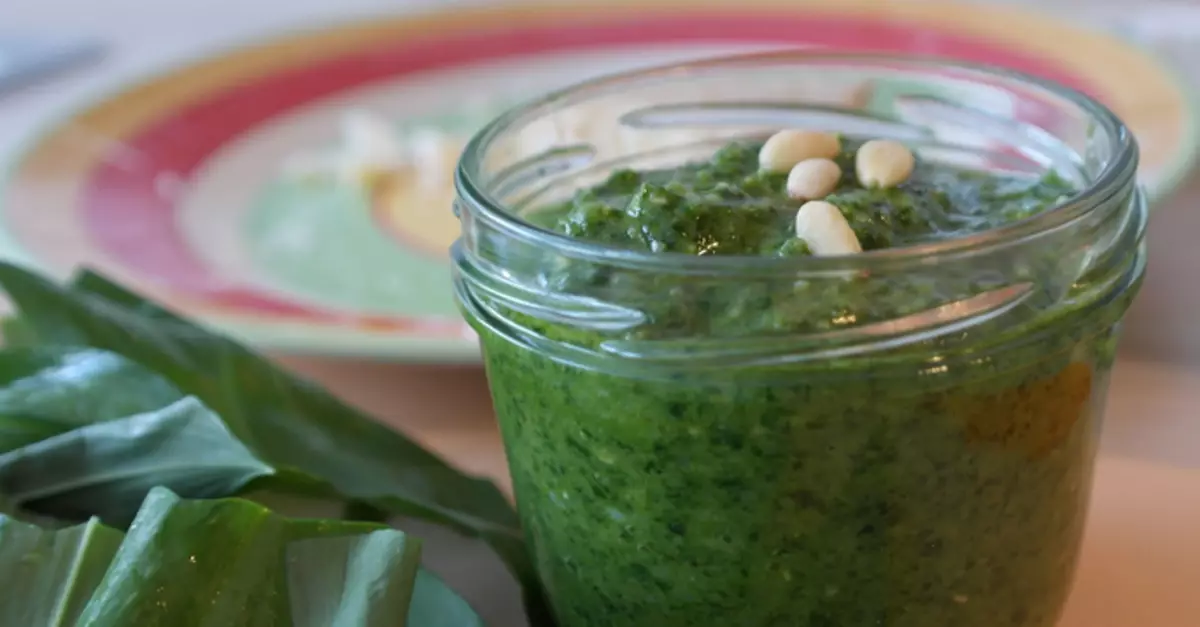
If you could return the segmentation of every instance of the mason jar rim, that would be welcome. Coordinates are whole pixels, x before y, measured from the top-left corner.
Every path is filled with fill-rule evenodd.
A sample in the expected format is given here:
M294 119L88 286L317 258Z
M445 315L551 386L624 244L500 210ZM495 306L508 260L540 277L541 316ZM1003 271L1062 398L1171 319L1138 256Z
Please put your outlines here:
M1136 174L1138 147L1127 126L1105 105L1075 89L1019 71L989 65L921 55L822 52L801 50L734 54L610 74L561 88L506 111L481 129L468 142L456 168L455 183L459 197L473 205L473 209L499 231L558 250L572 258L623 267L668 268L674 273L734 274L767 270L805 274L894 268L985 254L1073 225L1124 191ZM532 224L509 210L480 183L482 161L493 141L510 126L531 112L584 92L604 90L628 82L657 78L674 79L719 68L751 67L791 62L800 63L886 64L891 66L936 71L961 71L985 78L1014 80L1071 102L1091 117L1113 145L1115 155L1084 189L1052 208L1025 219L966 236L846 255L777 257L746 255L692 255L684 253L639 251L575 238Z

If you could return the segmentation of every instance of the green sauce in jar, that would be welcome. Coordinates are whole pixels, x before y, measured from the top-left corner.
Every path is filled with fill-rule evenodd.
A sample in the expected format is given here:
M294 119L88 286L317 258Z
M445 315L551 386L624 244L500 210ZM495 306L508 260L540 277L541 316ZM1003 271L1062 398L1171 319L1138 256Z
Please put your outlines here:
M1051 316L1034 315L1062 293L1037 289L1015 307L1032 313L1021 327L983 326L875 355L763 364L698 375L683 367L650 378L615 356L608 367L574 363L503 335L475 315L520 508L538 567L562 627L933 627L1053 627L1068 591L1082 529L1101 404L1119 321L1140 277L1117 298L1099 299L1086 278L1066 288L1068 304ZM939 304L984 293L1002 283L976 266L931 282L918 275L890 282L855 277L819 282L687 283L634 273L567 266L546 270L541 282L548 291L601 297L617 293L645 314L644 322L629 330L588 331L512 310L507 315L533 334L593 352L621 344L721 338L792 337L915 315ZM784 174L759 172L756 144L733 143L705 162L662 171L625 171L529 218L538 226L575 238L641 252L774 257L812 254L793 229L798 202L787 197ZM837 159L846 174L827 200L837 206L867 251L963 237L1030 217L1074 195L1072 185L1056 175L1006 178L920 162L909 180L894 189L864 189L853 175L854 144ZM1036 259L1015 274L1037 281L1043 264Z

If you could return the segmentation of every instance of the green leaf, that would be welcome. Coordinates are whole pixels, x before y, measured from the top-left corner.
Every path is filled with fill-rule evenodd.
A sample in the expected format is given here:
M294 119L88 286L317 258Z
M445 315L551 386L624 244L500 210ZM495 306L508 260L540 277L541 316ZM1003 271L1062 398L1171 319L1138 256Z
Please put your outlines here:
M229 432L221 420L196 399L188 397L156 411L90 425L0 455L0 493L6 494L17 506L76 520L97 516L112 524L122 525L130 519L151 488L162 485L196 497L218 497L234 494L255 478L269 475L273 469L259 461Z
M55 436L70 430L75 426L70 421L30 414L16 413L0 414L0 452L8 452Z
M468 603L447 587L443 581L428 571L422 570L418 574L414 590L413 598L408 615L407 627L485 627L484 623Z
M73 292L96 295L102 299L119 305L137 314L147 318L165 322L175 322L185 324L190 324L187 320L159 305L150 301L111 282L102 276L84 268L70 282L69 287Z
M393 576L400 568L413 568L417 562L414 542L404 540L404 535L397 530L385 529L362 535L292 542L287 549L289 599L295 627L396 627L396 617L408 615L416 573L410 579Z
M0 263L0 283L16 303L30 332L45 341L77 343L112 351L155 371L184 393L197 397L224 419L231 432L263 461L275 468L275 474L254 483L254 489L318 492L323 481L342 495L396 514L407 515L446 525L466 535L482 538L498 552L518 577L536 594L536 579L520 534L516 513L492 482L465 475L431 452L341 402L317 386L286 373L244 347L190 323L91 273L77 279L74 290L66 289L15 266Z
M0 454L86 425L159 409L180 399L182 395L169 382L150 371L114 353L90 348L39 346L0 351Z
M25 346L37 344L38 340L33 330L23 321L18 317L13 316L0 319L0 337L2 337L4 345L11 347Z
M186 501L162 487L151 491L101 583L83 611L79 624L89 627L175 627L182 625L225 627L286 627L322 624L329 627L382 627L402 624L400 617L406 616L419 564L419 543L398 531L343 521L291 521L247 500ZM317 619L293 613L293 608L307 609L324 608L336 622L310 623ZM339 564L352 566L353 572L339 569Z
M51 627L72 627L103 577L122 540L121 533L103 526L95 519L77 526L60 530L48 530L0 515L0 580L4 581L4 590L0 597L0 625Z
M51 627L174 627L182 625L210 627L483 627L483 623L464 601L431 574L418 570L420 542L380 525L330 520L296 520L282 517L255 503L241 499L183 500L164 487L150 491L126 537L96 521L53 532L0 515L0 580L6 584L0 599L0 625Z

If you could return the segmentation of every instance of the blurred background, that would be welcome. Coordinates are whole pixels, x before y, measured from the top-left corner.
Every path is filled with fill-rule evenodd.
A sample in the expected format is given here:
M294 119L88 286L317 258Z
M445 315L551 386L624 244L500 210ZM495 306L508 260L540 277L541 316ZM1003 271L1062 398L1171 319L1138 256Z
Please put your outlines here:
M346 0L342 1L296 0L285 3L262 0L230 0L153 2L149 0L43 0L0 5L0 72L13 72L35 52L74 54L78 65L64 73L0 91L0 154L11 160L53 121L132 82L233 47L270 39L288 31L319 29L375 16L495 3L442 0ZM1200 225L1200 179L1186 175L1173 182L1158 208L1151 229L1152 268L1143 293L1129 319L1125 349L1131 356L1200 366L1200 332L1192 322L1200 302L1200 292L1188 284L1200 266L1200 247L1191 245ZM961 4L996 5L1029 9L1062 21L1071 26L1110 33L1157 56L1191 86L1200 83L1200 39L1193 35L1200 27L1200 5L1188 1L1066 0L996 0ZM418 298L423 289L443 290L431 298L446 300L445 288L422 284L409 289L365 288L362 293L308 285L308 292L326 290L318 295L389 314L389 301ZM505 71L506 83L525 81L534 89L628 64L623 59L570 68L512 64ZM385 94L367 94L362 100L393 121L407 113ZM101 141L85 125L76 127L79 145ZM329 141L318 127L297 132L316 142ZM384 255L379 259L364 258L364 267L395 261ZM511 89L492 98L497 109L513 94ZM1019 49L1021 34L1008 33L1006 45ZM487 104L490 95L474 88L469 96ZM905 0L883 1L881 7L920 4ZM829 3L797 2L796 11ZM536 73L559 74L550 80L537 81ZM475 117L483 119L492 109L482 105ZM313 50L314 63L330 52ZM514 29L526 18L511 16ZM342 267L341 275L359 269ZM439 315L444 307L430 306ZM239 251L252 256L262 251ZM445 230L453 223L434 227Z
M834 15L836 30L780 32L751 19L725 32L711 22L673 22L663 17L687 6L667 0L538 4L439 0L11 0L0 4L0 244L0 254L63 275L78 263L90 264L254 345L477 473L508 481L473 337L460 323L450 298L445 246L455 235L449 172L465 138L496 112L536 92L612 70L725 51L800 45L885 48L1007 62L1025 70L1073 76L1130 121L1144 146L1145 183L1155 197L1146 285L1129 316L1110 402L1105 454L1190 474L1153 476L1111 472L1097 495L1103 547L1089 552L1068 627L1194 627L1200 601L1183 585L1200 577L1200 555L1156 542L1144 519L1122 513L1157 508L1160 520L1183 515L1145 497L1173 481L1200 484L1200 178L1194 170L1200 127L1200 3L1189 1L1075 0L942 1L886 0L702 3L729 12L766 4L809 26ZM459 543L432 551L436 564L497 626L518 625L515 589L477 548ZM396 174L380 186L363 178L372 167ZM1171 584L1162 569L1188 575ZM1182 505L1200 517L1200 502Z

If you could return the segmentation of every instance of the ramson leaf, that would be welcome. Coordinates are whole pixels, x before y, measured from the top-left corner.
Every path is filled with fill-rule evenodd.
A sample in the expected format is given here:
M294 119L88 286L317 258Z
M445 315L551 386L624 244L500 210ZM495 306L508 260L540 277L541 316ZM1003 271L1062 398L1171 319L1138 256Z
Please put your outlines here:
M94 274L84 274L70 287L62 287L16 266L0 263L0 284L20 309L21 336L45 343L82 345L115 353L159 375L184 395L193 396L222 420L234 436L267 468L253 483L253 489L323 496L340 496L392 514L412 516L451 527L461 533L480 538L491 545L525 585L536 615L541 605L537 581L521 535L516 513L494 483L462 473L428 450L343 403L314 384L283 371L264 358L230 340L192 324ZM40 510L54 514L73 513L66 499L37 505ZM214 496L177 487L187 497ZM123 497L122 508L132 501Z
M40 346L3 350L0 354L0 454L86 425L159 409L180 399L182 395L170 383L147 369L111 352L88 348Z
M271 467L262 463L234 438L219 418L194 398L184 398L162 409L115 420L87 425L0 455L0 491L18 506L78 521L97 515L110 524L125 525L153 487L162 486L197 497L217 497L235 494L251 480L272 474Z
M74 627L82 610L104 575L122 540L121 532L103 526L96 518L77 526L59 530L49 530L5 516L0 516L0 581L4 581L4 590L0 597L0 625L51 627Z
M184 624L200 627L292 627L310 619L293 614L292 607L322 606L341 622L325 623L331 627L372 627L397 624L406 616L419 563L419 543L398 531L365 524L339 521L294 521L282 517L253 502L239 499L188 501L158 487L149 494L98 589L83 611L80 623L92 627L177 627ZM354 563L354 570L337 570L338 563Z

